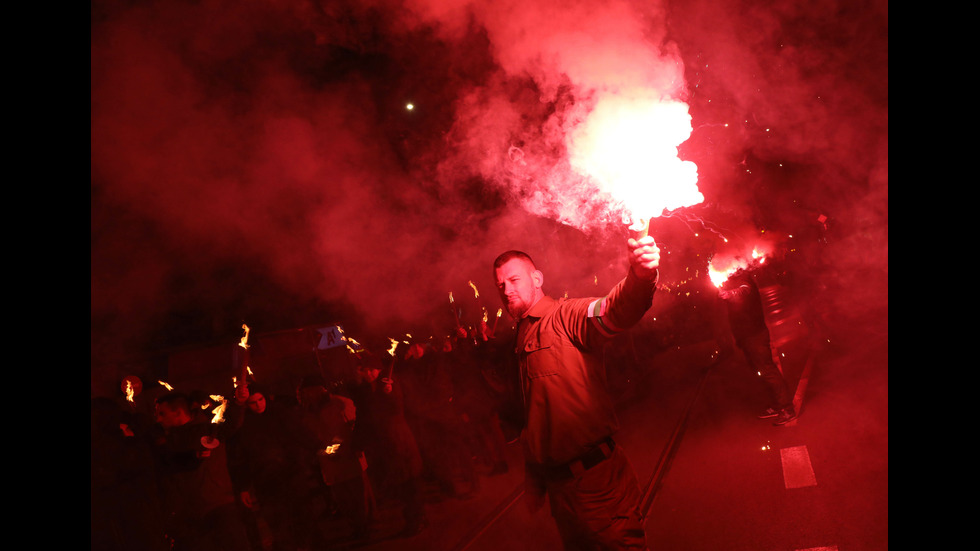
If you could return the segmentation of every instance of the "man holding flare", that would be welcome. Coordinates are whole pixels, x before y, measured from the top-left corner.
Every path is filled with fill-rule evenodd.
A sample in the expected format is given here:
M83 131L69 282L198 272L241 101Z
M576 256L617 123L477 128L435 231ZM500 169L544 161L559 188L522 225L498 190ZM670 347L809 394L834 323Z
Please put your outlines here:
M494 263L494 276L504 307L517 322L516 352L520 369L518 392L523 402L524 422L521 439L526 465L525 501L532 513L542 507L546 493L565 549L647 549L640 508L641 495L635 472L621 447L612 439L619 426L607 385L601 354L604 343L638 323L650 307L659 274L660 251L651 235L632 237L627 242L629 269L625 277L604 297L565 299L554 299L543 292L544 275L525 252L511 250L499 255Z

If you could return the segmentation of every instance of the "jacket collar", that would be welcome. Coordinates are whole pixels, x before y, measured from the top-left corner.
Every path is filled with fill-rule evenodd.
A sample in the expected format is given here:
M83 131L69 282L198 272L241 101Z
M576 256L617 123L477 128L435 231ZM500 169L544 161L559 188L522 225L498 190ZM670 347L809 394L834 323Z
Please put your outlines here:
M533 306L528 310L524 317L533 317L538 318L542 317L556 307L558 303L557 300L547 295L545 295Z

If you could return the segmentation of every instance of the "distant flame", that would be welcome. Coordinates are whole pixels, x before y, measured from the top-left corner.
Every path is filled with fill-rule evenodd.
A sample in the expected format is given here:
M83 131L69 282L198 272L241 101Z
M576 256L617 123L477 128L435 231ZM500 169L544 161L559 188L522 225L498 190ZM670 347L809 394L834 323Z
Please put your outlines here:
M449 293L449 299L450 303L454 303L453 293L451 290Z
M724 269L719 269L709 262L708 270L709 278L715 287L720 288L738 268L738 266L734 266Z
M227 402L222 395L210 395L211 399L218 403L218 406L213 409L211 413L214 413L211 423L216 424L224 422L223 415L227 405Z
M126 395L126 400L132 403L134 402L134 390L131 381L127 379L126 382L126 387L125 391Z
M387 352L392 356L394 357L395 355L395 351L398 345L399 341L395 339L389 337L389 338L391 345Z
M172 391L174 390L172 386L165 382L161 380L158 380L158 382L161 386L165 387L168 391Z
M324 450L326 454L334 454L340 446L339 442L338 444L332 444L327 446Z
M245 333L241 339L239 345L243 348L247 349L250 347L247 343L249 331L249 327L243 323L242 328L244 329Z
M474 291L474 294L475 298L479 298L479 292L477 288L473 282L469 281L468 283Z
M753 265L760 265L764 263L770 253L770 248L764 244L758 244L752 248L751 255L752 261L750 262L742 256L729 257L723 258L715 258L710 261L708 265L708 270L709 278L716 287L721 288L731 275L739 269L746 269Z

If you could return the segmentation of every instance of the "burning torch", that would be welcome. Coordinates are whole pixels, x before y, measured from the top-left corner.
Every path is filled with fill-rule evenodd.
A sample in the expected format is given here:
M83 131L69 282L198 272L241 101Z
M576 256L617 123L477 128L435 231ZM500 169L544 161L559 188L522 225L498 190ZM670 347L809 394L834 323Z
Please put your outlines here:
M569 150L571 165L580 173L587 176L629 214L631 236L638 240L648 235L650 219L675 209L703 203L704 197L697 188L697 167L693 162L680 160L677 147L687 140L692 132L691 117L685 103L661 97L658 91L633 90L628 93L600 98L585 120L569 136Z
M461 325L459 317L459 313L454 303L454 298L451 290L449 293L449 299L451 306L452 312L453 312L457 328L461 328Z
M235 386L242 386L247 388L247 377L249 370L249 365L250 354L249 350L250 346L247 342L250 329L247 325L243 323L242 326L244 334L238 345L244 349L242 365L241 366L240 379L237 380L241 383Z
M218 404L212 411L213 415L210 427L209 433L201 437L200 442L205 449L198 452L198 457L208 457L210 454L210 450L215 449L220 443L216 437L217 431L224 420L223 415L227 405L227 402L222 395L210 395L211 400Z

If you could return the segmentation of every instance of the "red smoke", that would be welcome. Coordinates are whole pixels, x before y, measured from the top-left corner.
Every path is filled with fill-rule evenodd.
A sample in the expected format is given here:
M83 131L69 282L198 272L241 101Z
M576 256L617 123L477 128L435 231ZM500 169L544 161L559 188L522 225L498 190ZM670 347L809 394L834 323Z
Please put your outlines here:
M447 291L462 293L468 280L489 291L489 263L502 249L523 248L548 265L556 294L607 269L616 273L622 244L608 234L607 204L570 165L567 139L601 99L641 88L690 105L693 131L680 156L696 163L706 204L750 225L757 219L784 225L802 224L802 206L828 213L842 230L840 264L855 268L868 260L849 251L868 242L887 253L887 10L885 2L733 4L729 2L528 1L478 2L421 0L128 2L97 0L92 9L92 270L93 362L122 348L143 351L179 340L237 337L242 319L259 332L323 317L384 327L392 318L411 326L439 327ZM796 168L791 179L774 167L782 160ZM559 220L577 225L587 233L550 223Z

